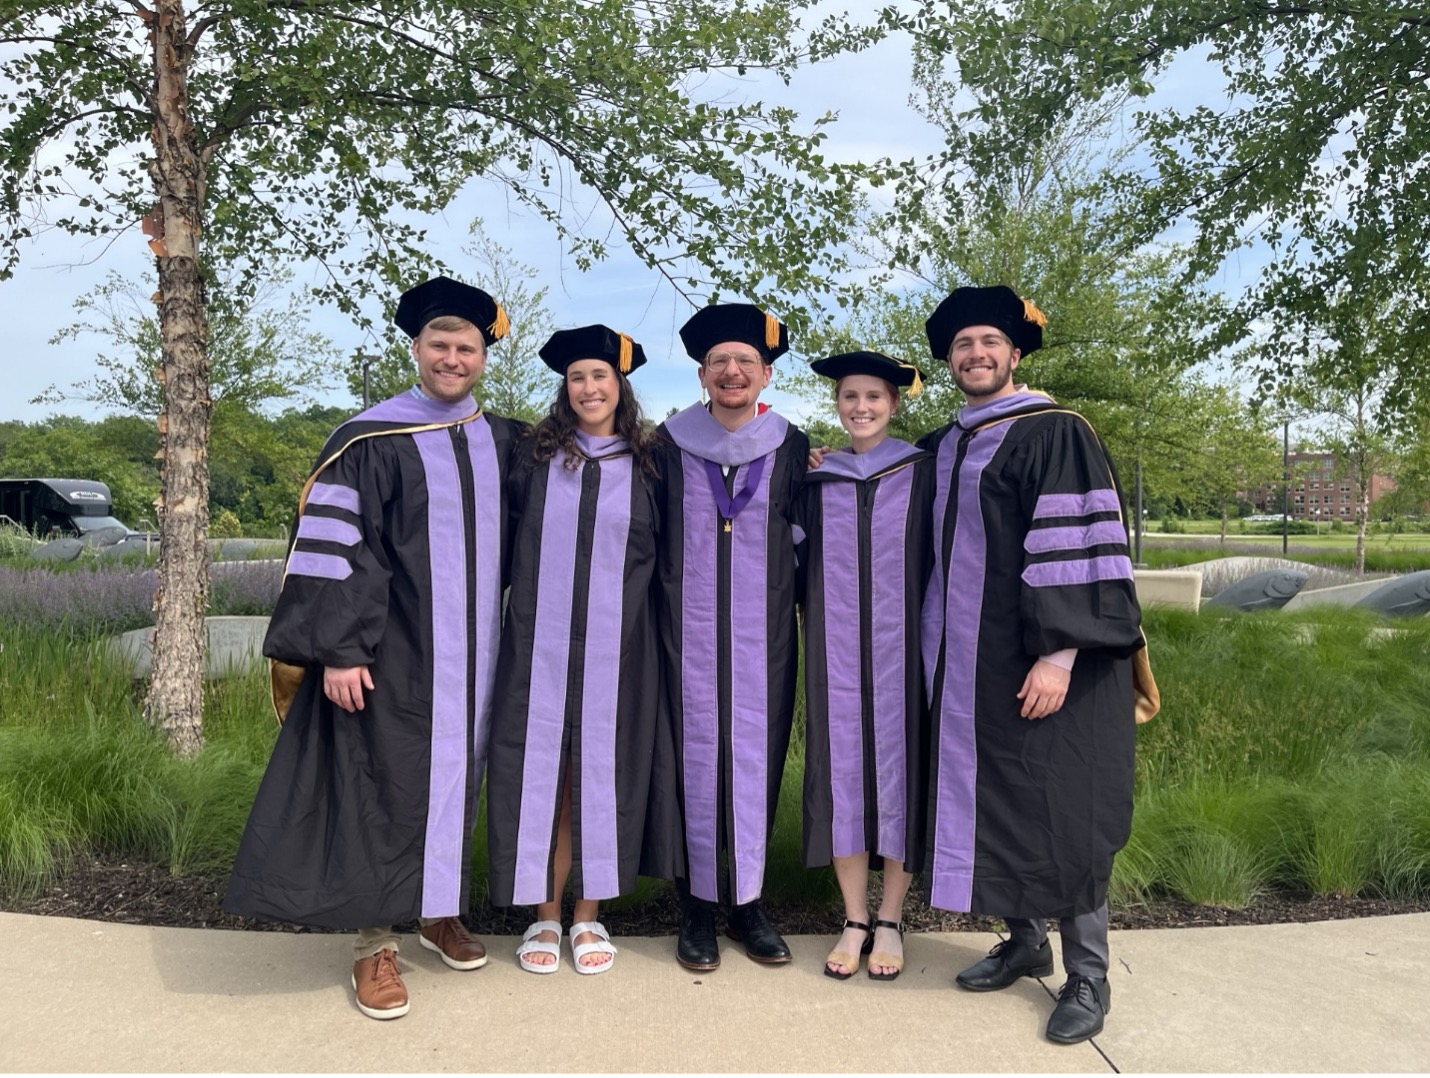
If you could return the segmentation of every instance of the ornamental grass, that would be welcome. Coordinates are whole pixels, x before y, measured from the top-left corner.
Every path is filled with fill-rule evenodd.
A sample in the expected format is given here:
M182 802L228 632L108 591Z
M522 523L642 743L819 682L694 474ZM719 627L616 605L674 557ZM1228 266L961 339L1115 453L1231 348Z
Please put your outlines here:
M1162 690L1164 712L1140 730L1133 837L1115 862L1111 901L1121 906L1172 896L1203 904L1240 907L1273 892L1406 898L1430 897L1430 619L1389 623L1348 610L1284 614L1222 615L1153 609L1145 617L1153 665ZM141 860L169 866L176 874L224 874L232 857L276 733L263 671L208 684L204 748L192 761L177 760L142 720L142 689L94 643L98 624L124 624L121 600L87 606L89 620L35 618L7 590L0 580L0 894L10 897L47 886L76 856ZM767 893L772 899L823 908L838 896L831 871L807 872L800 863L803 726L798 716L768 860ZM474 860L473 899L485 897L484 828L479 825ZM620 905L638 904L660 889L652 883Z

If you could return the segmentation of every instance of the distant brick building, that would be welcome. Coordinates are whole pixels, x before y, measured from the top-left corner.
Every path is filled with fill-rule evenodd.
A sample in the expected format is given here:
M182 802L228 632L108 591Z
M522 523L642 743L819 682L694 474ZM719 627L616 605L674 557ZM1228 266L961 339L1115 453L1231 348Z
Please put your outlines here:
M1291 476L1290 515L1292 519L1315 521L1340 520L1354 522L1356 511L1356 485L1352 476L1338 469L1333 453L1292 452L1289 457ZM1265 484L1250 493L1248 498L1260 513L1278 514L1282 512L1282 487L1279 483ZM1376 474L1371 476L1369 484L1369 500L1371 507L1383 495L1395 489L1394 481L1386 476Z

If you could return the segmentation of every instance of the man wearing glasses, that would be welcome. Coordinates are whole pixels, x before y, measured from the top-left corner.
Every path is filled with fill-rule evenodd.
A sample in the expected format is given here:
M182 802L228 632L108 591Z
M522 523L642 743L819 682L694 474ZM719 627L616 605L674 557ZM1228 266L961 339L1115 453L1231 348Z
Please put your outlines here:
M788 330L773 316L751 304L719 304L698 311L679 331L688 354L700 364L699 380L709 406L697 403L669 418L658 430L664 517L659 570L667 716L653 777L652 817L667 824L649 829L648 869L675 878L683 906L676 957L687 969L713 971L720 961L715 924L716 904L728 906L727 931L757 963L784 964L792 955L760 904L768 838L773 823L790 731L797 667L794 535L789 517L809 449L804 433L757 400L771 379L773 361L788 350Z

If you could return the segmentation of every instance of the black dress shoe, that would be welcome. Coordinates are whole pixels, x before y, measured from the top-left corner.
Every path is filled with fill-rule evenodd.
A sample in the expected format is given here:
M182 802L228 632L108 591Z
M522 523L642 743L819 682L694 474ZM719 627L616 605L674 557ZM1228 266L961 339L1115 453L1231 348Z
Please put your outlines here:
M727 935L733 940L744 943L747 956L757 962L768 964L779 964L791 961L792 955L788 946L769 920L759 899L742 906L731 906L727 921Z
M1110 1012L1111 987L1106 979L1096 980L1072 973L1060 990L1058 1002L1047 1024L1046 1033L1049 1040L1062 1044L1076 1044L1087 1040L1101 1032L1104 1026L1104 1015Z
M697 971L709 971L717 969L720 964L719 948L716 933L714 905L694 897L682 897L682 911L677 944L677 961L685 968Z
M1045 939L1040 948L1034 949L1012 939L999 942L990 952L987 957L957 975L956 984L970 991L991 991L1004 989L1023 977L1038 977L1050 975L1053 970L1052 950L1049 941Z

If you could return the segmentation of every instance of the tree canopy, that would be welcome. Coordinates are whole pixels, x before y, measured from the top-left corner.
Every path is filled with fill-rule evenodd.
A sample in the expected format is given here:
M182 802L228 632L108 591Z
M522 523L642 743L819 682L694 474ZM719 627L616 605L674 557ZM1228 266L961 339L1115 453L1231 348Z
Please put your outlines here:
M1254 237L1271 245L1274 259L1239 311L1243 328L1263 312L1323 307L1347 279L1398 297L1396 324L1408 337L1423 337L1430 324L1430 296L1424 266L1430 242L1430 9L1425 0L1366 5L1272 0L1088 0L1074 4L1052 0L939 0L897 20L917 32L926 49L957 58L959 77L977 101L965 116L979 125L972 142L984 169L1026 153L1089 104L1128 96L1139 101L1130 120L1144 152L1119 178L1139 243L1181 220L1192 222L1198 266L1208 270ZM1178 57L1205 60L1208 97L1190 106L1145 104L1160 77ZM1262 330L1276 336L1275 319Z
M727 0L627 3L623 0L366 0L220 0L190 7L185 35L165 61L181 72L207 266L242 265L250 276L266 265L317 260L330 271L325 296L350 311L362 289L390 290L429 266L425 215L440 209L474 176L488 177L562 233L580 265L604 256L615 234L687 290L740 289L763 283L795 293L824 286L828 271L818 254L836 240L853 191L821 153L824 118L805 123L789 111L742 99L737 77L759 68L787 77L799 63L866 41L871 34L830 19L808 34L798 28L798 4ZM8 276L38 220L88 235L113 235L141 222L160 237L150 142L157 97L147 39L158 13L137 0L117 4L67 0L12 0L0 43L14 46L0 65L0 74L15 90L0 125L0 272ZM584 191L608 211L576 216Z

